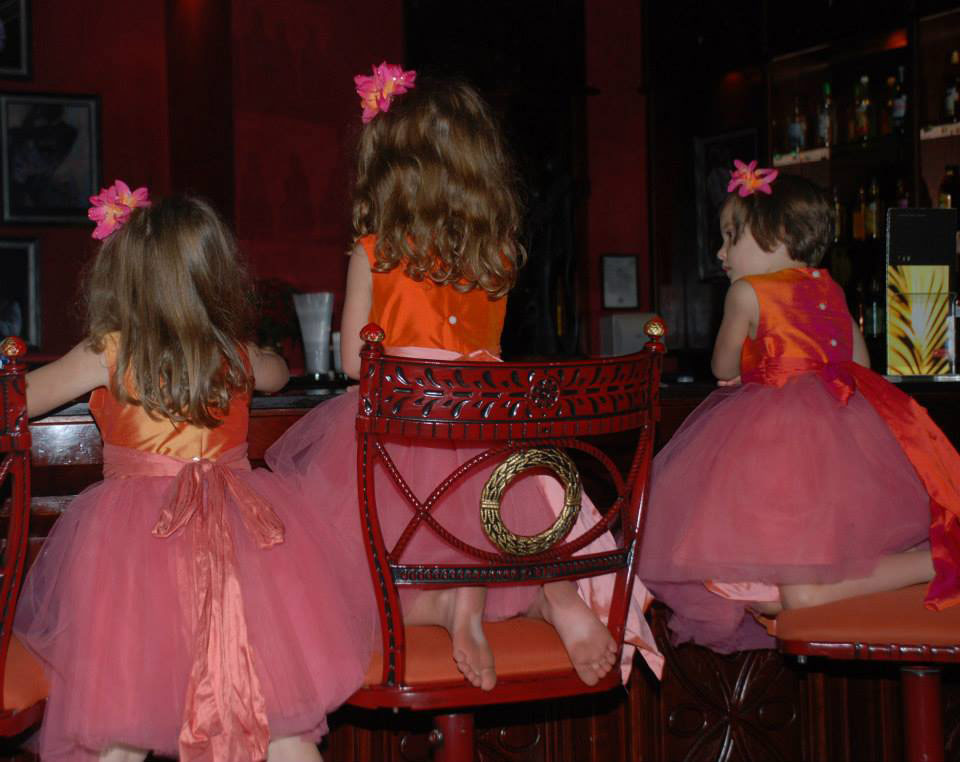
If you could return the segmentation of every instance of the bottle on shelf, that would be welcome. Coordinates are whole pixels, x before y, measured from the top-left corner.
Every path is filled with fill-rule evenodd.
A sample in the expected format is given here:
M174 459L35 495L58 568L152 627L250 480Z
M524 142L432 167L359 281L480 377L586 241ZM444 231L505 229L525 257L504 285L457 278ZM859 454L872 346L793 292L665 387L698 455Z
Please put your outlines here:
M906 117L908 105L908 96L905 81L905 66L899 66L896 81L894 87L892 110L892 126L895 133L900 134L904 132L906 124Z
M861 184L858 190L857 198L851 213L851 233L853 241L862 241L866 239L865 227L866 207L866 191L864 186Z
M856 284L853 295L853 301L851 313L859 328L862 334L864 333L865 323L865 297L863 283L859 280Z
M960 121L960 49L953 49L949 55L947 63L945 81L944 108L943 114L945 121L950 122Z
M879 103L878 134L884 136L892 134L894 130L893 119L894 104L896 85L897 81L895 75L891 75L886 78L885 84L884 97Z
M881 202L879 196L879 186L876 177L872 177L870 181L868 190L866 196L866 203L864 209L864 233L866 239L873 240L879 237L881 225Z
M854 96L854 128L853 137L857 140L866 140L873 136L873 107L870 96L870 83L868 75L862 75L855 87Z
M817 128L816 143L818 147L830 147L834 142L834 121L830 82L823 82L822 97L819 104L817 114Z
M795 96L793 103L793 112L787 128L787 147L789 151L797 152L805 150L807 143L807 121L799 96Z
M899 208L906 208L910 206L910 196L906 181L903 177L898 177L896 181L895 192L894 205Z
M877 274L871 278L864 305L863 326L863 332L871 362L871 366L875 371L882 372L886 363L885 352L885 311L884 306L883 279Z
M960 205L960 167L953 165L948 165L945 169L945 173L939 188L937 206L940 208L958 208Z
M834 239L835 242L843 242L847 240L848 234L846 212L846 208L841 200L836 185L832 190L832 202L835 222Z

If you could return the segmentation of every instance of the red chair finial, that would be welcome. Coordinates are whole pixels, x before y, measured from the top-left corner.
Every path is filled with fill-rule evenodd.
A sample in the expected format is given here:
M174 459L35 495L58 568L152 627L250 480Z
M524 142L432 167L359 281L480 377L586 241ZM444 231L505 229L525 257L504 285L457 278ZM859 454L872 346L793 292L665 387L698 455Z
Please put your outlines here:
M659 317L655 317L647 321L644 327L644 331L649 338L644 348L650 351L662 353L666 351L666 347L662 340L667 334L667 328L665 322Z
M5 338L0 344L0 355L11 358L16 358L25 355L27 351L27 346L23 339L13 336Z
M385 337L385 332L377 323L369 323L360 330L360 338L367 343L382 343Z

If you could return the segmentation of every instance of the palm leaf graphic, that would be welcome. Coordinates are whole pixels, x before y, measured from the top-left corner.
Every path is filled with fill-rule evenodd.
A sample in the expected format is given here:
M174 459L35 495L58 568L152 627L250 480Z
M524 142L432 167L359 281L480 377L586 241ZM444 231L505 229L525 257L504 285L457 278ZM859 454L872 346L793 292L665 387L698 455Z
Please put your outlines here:
M899 375L936 375L950 372L950 347L952 340L949 323L950 312L949 267L936 265L916 266L888 266L887 289L887 356L888 372Z

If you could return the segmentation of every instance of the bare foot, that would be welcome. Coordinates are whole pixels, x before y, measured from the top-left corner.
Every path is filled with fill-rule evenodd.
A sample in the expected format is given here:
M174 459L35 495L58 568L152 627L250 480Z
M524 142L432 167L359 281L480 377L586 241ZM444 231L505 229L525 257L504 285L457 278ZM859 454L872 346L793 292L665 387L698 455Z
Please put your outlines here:
M267 762L323 762L316 744L297 736L290 736L270 741L268 748Z
M463 587L452 589L423 591L405 612L404 620L407 625L439 625L448 630L452 640L453 657L458 668L471 684L484 690L491 690L496 682L493 654L486 639L482 626L482 617L487 589L480 587Z
M102 762L141 762L146 759L148 752L146 751L122 745L115 745L110 747L101 753L98 758Z
M575 670L584 683L591 686L597 684L617 663L617 646L608 629L580 597L575 584L565 581L552 583L542 586L537 600L529 612L531 616L539 616L552 625L557 631L567 651Z
M464 587L454 589L453 602L447 627L453 642L453 656L458 668L471 684L484 690L491 690L496 684L496 675L493 655L482 627L482 616L487 590L481 587Z

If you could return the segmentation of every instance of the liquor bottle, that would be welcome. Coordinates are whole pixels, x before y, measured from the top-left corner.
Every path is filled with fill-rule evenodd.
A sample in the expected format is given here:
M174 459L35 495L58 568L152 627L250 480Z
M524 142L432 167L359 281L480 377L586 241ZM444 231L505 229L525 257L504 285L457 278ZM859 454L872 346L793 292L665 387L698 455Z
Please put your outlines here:
M866 197L866 202L864 214L864 231L866 239L875 239L879 236L880 228L881 203L879 196L879 187L876 177L872 177L870 182Z
M955 49L949 55L946 69L944 107L944 115L945 121L950 122L960 121L960 85L960 50Z
M864 308L863 331L872 367L876 372L883 372L886 363L885 352L885 321L884 296L882 284L882 280L878 274L871 279Z
M937 206L940 208L958 208L960 205L960 168L955 165L948 165L945 170L945 173L939 188Z
M893 121L894 101L897 81L895 76L891 75L886 78L884 97L879 105L878 131L880 135L885 136L890 134L894 131Z
M897 208L906 208L910 206L910 197L906 182L903 177L898 177L896 181L895 190L895 196L894 203Z
M892 113L893 130L899 134L903 134L905 128L908 103L908 96L905 81L905 66L899 66L894 91Z
M848 234L846 214L846 207L840 199L837 188L834 186L832 192L832 202L835 221L834 242L842 242L846 241Z
M873 107L870 97L870 84L868 75L862 75L855 87L854 128L854 139L867 140L872 136L873 114Z
M817 117L817 147L827 147L832 145L834 141L833 111L830 82L823 82L823 94L818 108Z
M799 96L794 96L793 113L787 129L788 146L788 150L796 152L805 150L807 142L807 122L806 117L801 107Z
M865 227L866 205L866 191L862 184L858 190L857 199L852 211L851 218L852 238L856 241L862 241L866 239Z

